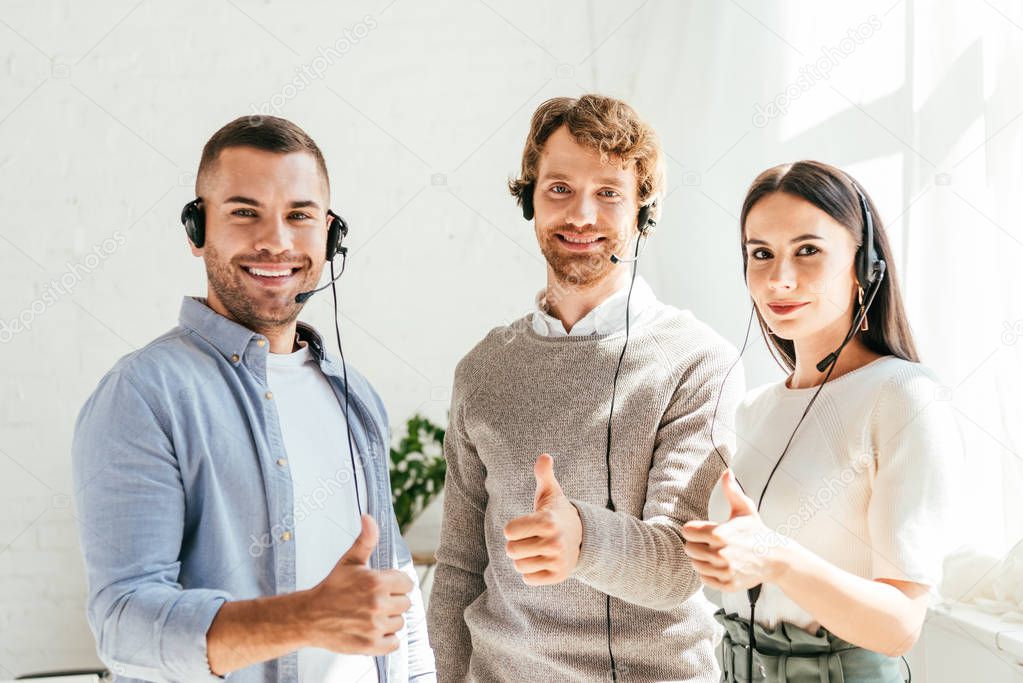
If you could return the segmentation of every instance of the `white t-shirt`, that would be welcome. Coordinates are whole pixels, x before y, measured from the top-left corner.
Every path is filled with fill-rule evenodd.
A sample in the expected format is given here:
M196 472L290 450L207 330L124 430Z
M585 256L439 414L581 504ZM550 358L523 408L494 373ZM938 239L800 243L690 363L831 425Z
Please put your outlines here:
M296 590L311 589L326 576L351 546L361 529L343 407L305 343L301 342L302 348L291 354L267 354L267 380L274 397L285 447L285 466L290 470L294 495L294 533L296 564ZM299 682L310 683L376 681L375 661L369 656L340 655L321 648L303 648L298 651ZM366 510L366 490L362 472L358 472L361 509Z
M959 545L961 519L954 494L964 458L960 433L945 391L925 367L888 355L827 383L804 422L770 483L760 513L766 525L840 568L864 578L905 580L936 587L940 582L944 557ZM732 469L749 497L757 503L768 476L816 388L788 389L783 381L750 392L736 413L737 448ZM756 621L771 629L782 620L814 633L820 625L775 585L765 584L757 603ZM748 619L750 611L746 591L719 594L721 606ZM718 522L728 519L729 507L718 485L710 500L711 519Z

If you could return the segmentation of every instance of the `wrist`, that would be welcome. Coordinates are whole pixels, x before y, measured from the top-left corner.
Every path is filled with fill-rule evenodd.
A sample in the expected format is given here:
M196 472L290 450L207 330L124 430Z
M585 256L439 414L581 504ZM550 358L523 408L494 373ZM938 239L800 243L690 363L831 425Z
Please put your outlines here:
M766 563L767 567L766 577L769 582L780 586L791 578L799 565L799 558L802 548L793 540L780 535L775 535L775 539L768 550Z
M316 586L310 589L297 591L286 595L287 605L284 616L288 631L292 636L291 640L295 650L304 647L319 647L319 632L314 612L315 607L318 603L316 596Z

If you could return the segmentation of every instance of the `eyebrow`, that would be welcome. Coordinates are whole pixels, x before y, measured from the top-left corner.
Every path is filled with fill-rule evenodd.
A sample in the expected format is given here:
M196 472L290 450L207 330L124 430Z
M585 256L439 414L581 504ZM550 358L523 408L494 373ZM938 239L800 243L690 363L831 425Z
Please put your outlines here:
M596 179L596 183L603 185L609 185L620 188L625 186L626 181L612 176L601 176ZM558 172L550 172L541 177L540 180L559 180L570 181L571 179L568 175Z
M255 207L262 207L262 205L258 200L248 197L235 195L226 199L224 203L238 203ZM319 204L313 200L297 200L290 203L290 208L294 209L310 207L318 209L320 208Z
M823 240L823 237L811 233L807 233L794 238L789 243L795 243L810 240ZM758 239L747 239L745 243L748 245L768 245L768 242Z

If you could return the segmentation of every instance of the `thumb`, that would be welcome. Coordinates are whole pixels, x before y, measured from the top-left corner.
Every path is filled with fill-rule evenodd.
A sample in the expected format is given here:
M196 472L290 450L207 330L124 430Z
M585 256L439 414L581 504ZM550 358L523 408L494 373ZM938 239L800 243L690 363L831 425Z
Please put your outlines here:
M757 514L756 506L752 500L743 493L731 470L727 469L723 474L721 479L724 492L729 503L731 510L730 519L740 516L745 516Z
M378 543L379 535L378 527L373 517L369 515L363 515L361 519L361 532L351 547L341 558L338 564L351 565L367 565L371 555Z
M563 496L563 492L555 476L553 467L554 459L548 454L542 454L537 460L534 466L534 472L537 484L534 500L534 510L538 510L558 497Z

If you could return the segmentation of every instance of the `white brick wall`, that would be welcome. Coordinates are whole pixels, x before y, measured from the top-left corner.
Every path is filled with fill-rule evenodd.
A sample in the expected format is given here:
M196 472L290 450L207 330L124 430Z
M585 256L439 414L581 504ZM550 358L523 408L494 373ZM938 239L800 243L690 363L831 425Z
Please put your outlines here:
M781 144L775 130L750 130L751 105L779 91L789 74L776 37L726 3L624 2L608 0L515 3L380 1L360 3L224 0L215 2L25 0L0 4L0 323L23 318L31 329L11 334L0 331L0 679L35 669L86 665L96 661L83 613L85 582L74 530L68 453L74 417L101 375L119 358L175 324L181 295L204 293L202 263L190 257L177 216L192 193L192 177L203 142L222 123L269 102L309 131L325 151L334 187L334 205L352 224L350 264L340 284L346 352L380 388L397 426L415 409L443 422L454 364L488 329L525 312L545 273L530 227L522 221L503 184L516 170L530 112L546 97L596 90L628 98L657 126L668 148L673 193L643 271L666 300L690 308L735 340L744 324L732 212L754 172L796 153ZM791 39L810 45L874 11L858 6ZM326 332L330 327L330 296L325 293L309 302L306 317ZM819 156L841 159L843 140L820 141ZM746 364L760 381L770 376L767 361L754 355ZM416 544L429 546L435 517Z

